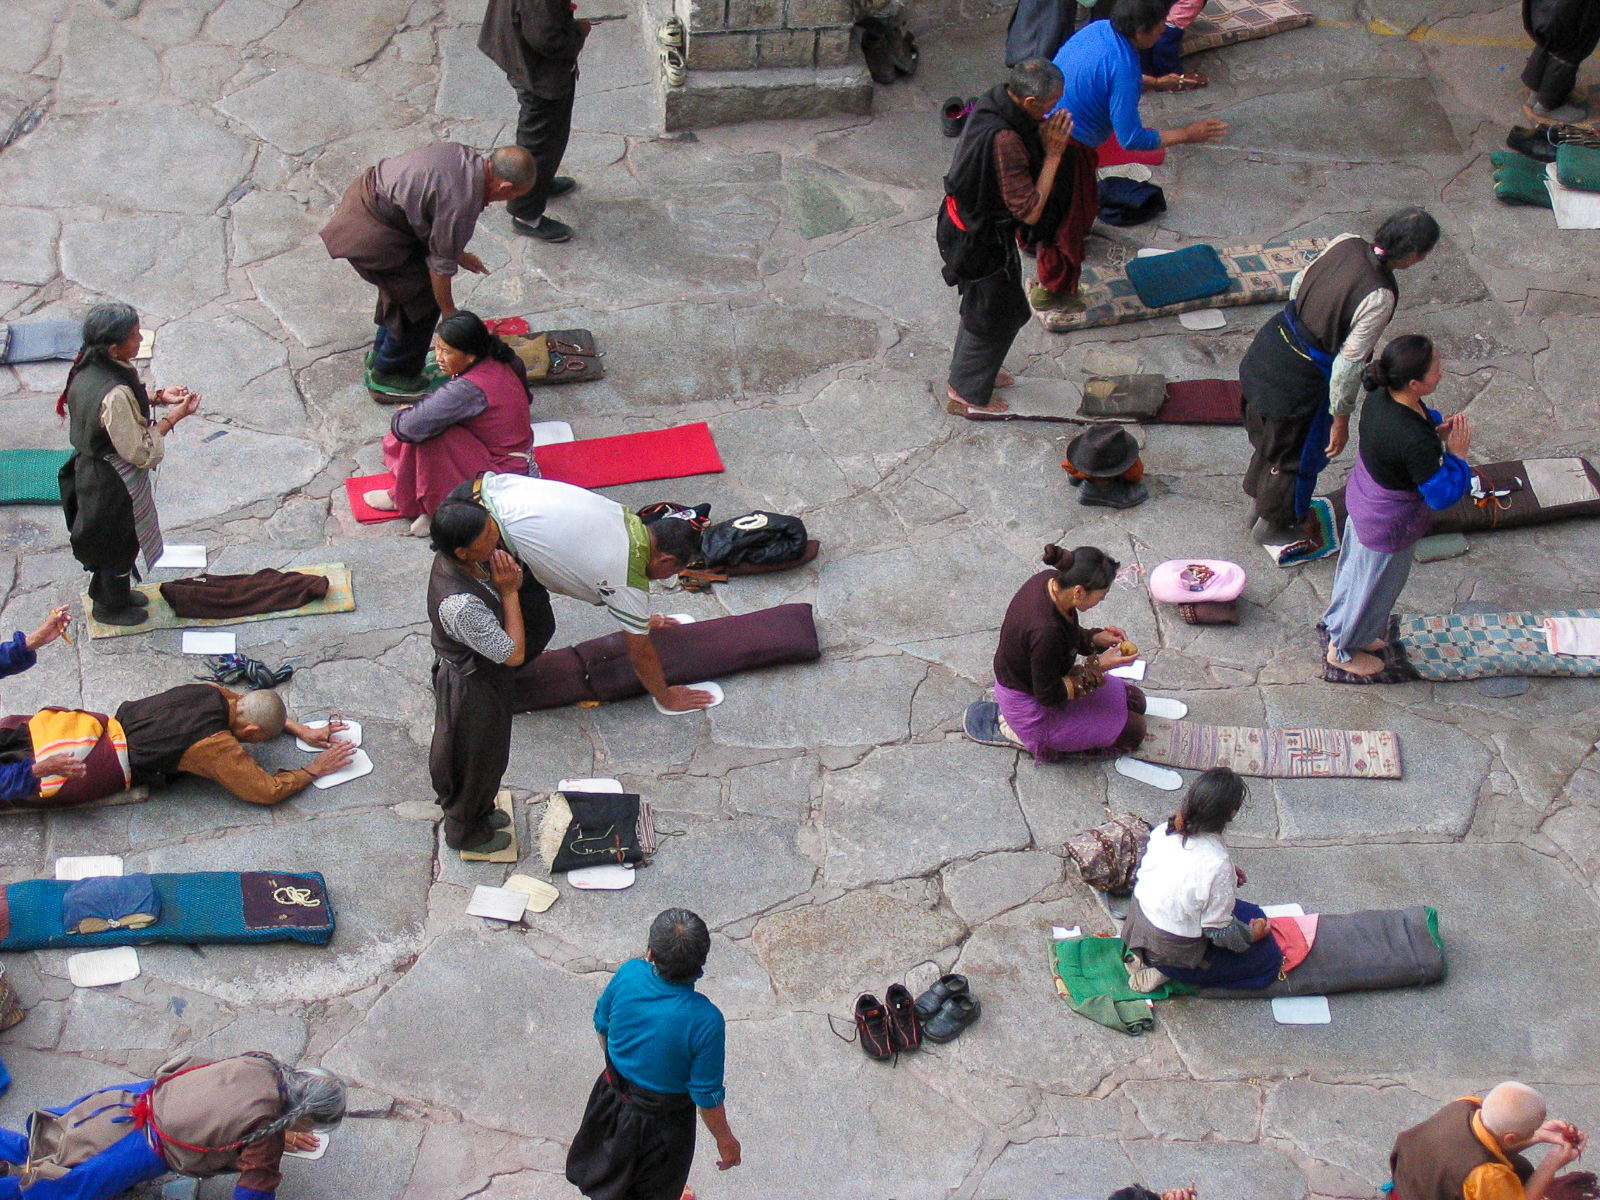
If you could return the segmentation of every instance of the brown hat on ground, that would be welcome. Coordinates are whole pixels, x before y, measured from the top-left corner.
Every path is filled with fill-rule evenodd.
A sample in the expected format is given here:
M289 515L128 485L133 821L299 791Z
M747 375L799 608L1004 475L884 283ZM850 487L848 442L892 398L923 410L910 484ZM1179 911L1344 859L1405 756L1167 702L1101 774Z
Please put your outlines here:
M1135 438L1120 424L1102 423L1092 425L1068 444L1066 455L1068 463L1082 475L1101 478L1117 476L1128 470L1140 459L1140 447Z

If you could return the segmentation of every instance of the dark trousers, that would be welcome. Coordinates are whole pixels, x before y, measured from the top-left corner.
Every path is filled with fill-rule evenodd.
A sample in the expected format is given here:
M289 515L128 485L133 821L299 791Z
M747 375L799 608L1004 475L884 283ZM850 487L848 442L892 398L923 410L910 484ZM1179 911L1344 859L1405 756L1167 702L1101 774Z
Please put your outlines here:
M1536 45L1521 74L1523 84L1538 93L1539 102L1547 109L1557 107L1566 101L1575 84L1580 64L1593 53L1600 42L1600 6L1586 0L1523 0L1524 27Z
M508 211L514 219L535 223L544 213L549 196L549 189L557 174L570 137L576 80L563 94L555 97L541 95L514 84L519 103L516 143L533 155L537 169L537 183L528 194L508 202Z
M948 382L950 389L970 404L989 405L996 379L1018 331L1026 324L1032 312L1023 288L1019 255L1015 243L1008 237L1008 253L1005 267L987 277L961 285L960 325L952 356Z
M694 1105L688 1096L658 1094L631 1083L609 1063L606 1067L593 1086L579 1130L573 1138L566 1164L566 1179L591 1200L679 1200L692 1168L696 1136Z
M1547 109L1559 107L1567 100L1577 79L1579 63L1567 61L1553 55L1543 47L1536 46L1530 55L1521 74L1522 84L1537 93L1538 101Z
M91 573L88 595L95 604L113 610L125 609L131 605L131 573L95 568Z
M1311 416L1282 420L1265 419L1247 404L1243 407L1243 423L1254 452L1242 480L1243 491L1254 500L1254 516L1282 526L1295 526L1295 494L1301 457L1312 420Z
M372 367L375 372L397 375L412 376L422 373L436 326L440 318L439 310L431 305L429 313L414 322L402 314L399 318L401 330L398 335L384 326L378 326L373 346L374 356Z

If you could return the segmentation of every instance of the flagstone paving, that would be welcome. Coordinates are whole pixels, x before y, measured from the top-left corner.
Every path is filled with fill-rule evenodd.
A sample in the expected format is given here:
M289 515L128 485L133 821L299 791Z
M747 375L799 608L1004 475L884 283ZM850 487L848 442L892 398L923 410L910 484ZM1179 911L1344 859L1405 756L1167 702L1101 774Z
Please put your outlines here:
M728 1110L746 1165L719 1175L705 1144L692 1182L706 1200L1039 1200L1099 1196L1134 1179L1226 1200L1368 1197L1384 1179L1392 1134L1442 1102L1512 1076L1545 1086L1559 1116L1600 1119L1600 1052L1590 1002L1600 930L1600 683L1535 679L1520 696L1460 683L1337 690L1319 682L1313 626L1330 594L1332 561L1280 572L1246 541L1238 429L1159 427L1142 432L1154 499L1129 513L1081 508L1058 465L1072 425L963 423L942 411L956 297L941 283L931 229L950 152L935 109L999 79L1005 12L909 8L924 49L918 78L878 91L876 115L727 127L666 140L652 131L649 39L631 19L597 26L585 55L569 166L581 189L552 208L578 232L564 247L523 241L493 209L472 244L493 273L463 281L463 302L484 314L593 330L608 353L605 381L537 392L535 417L570 421L580 438L708 420L727 473L611 490L622 502L709 501L720 519L759 507L801 514L824 550L809 568L659 601L702 618L794 601L816 605L824 661L736 677L712 713L668 720L643 701L517 717L510 770L525 858L516 868L462 863L439 842L425 762L432 719L421 541L352 521L342 480L377 469L388 416L359 386L373 295L315 236L344 187L375 159L439 138L490 147L512 136L512 93L475 47L476 0L8 0L0 52L0 127L39 120L0 153L0 320L74 316L105 296L134 302L156 333L153 380L201 389L203 414L172 437L157 492L169 541L206 543L217 571L344 561L355 572L356 613L239 626L240 649L298 670L285 695L307 717L333 709L364 721L375 774L259 810L192 780L136 807L0 820L0 882L50 874L59 854L121 853L131 869L312 868L328 875L341 925L332 945L143 949L140 979L99 993L72 989L61 952L6 957L30 1016L0 1041L14 1079L0 1121L151 1070L171 1052L265 1049L348 1077L353 1111L323 1162L290 1164L282 1200L536 1200L571 1196L562 1159L599 1060L590 1005L661 907L693 905L716 931L703 989L729 1014ZM1051 926L1112 927L1062 856L1063 838L1118 811L1163 818L1173 799L1097 765L1044 766L961 738L961 711L983 694L1003 606L1056 539L1142 567L1189 552L1236 559L1251 573L1240 628L1188 628L1130 577L1102 610L1146 649L1151 691L1185 699L1195 720L1399 730L1403 781L1257 781L1234 835L1253 899L1329 911L1428 903L1438 908L1451 973L1432 990L1334 997L1328 1027L1278 1027L1263 1002L1171 1002L1137 1040L1082 1020L1058 1001L1045 961ZM1471 413L1479 459L1600 451L1594 238L1493 200L1488 159L1519 105L1518 8L1502 0L1311 0L1326 24L1204 56L1210 90L1145 103L1158 126L1216 112L1233 125L1220 145L1176 148L1155 174L1171 206L1160 222L1091 240L1097 261L1156 246L1368 231L1395 205L1425 203L1446 231L1429 263L1406 274L1394 332L1428 331L1447 359L1441 407ZM464 916L471 886L534 870L540 794L563 777L614 774L656 805L662 850L628 893L573 892L520 929ZM1477 536L1467 557L1416 567L1404 605L1429 609L1597 605L1600 522ZM1230 309L1223 330L1192 334L1170 319L1064 337L1023 330L1009 365L1069 413L1087 375L1148 370L1179 378L1229 376L1269 308ZM194 676L175 631L47 648L35 670L1 684L8 713L57 702L102 710ZM884 1066L841 1041L855 993L952 969L969 974L985 1015L961 1040ZM27 629L82 588L55 509L0 512L0 630ZM52 408L66 365L0 368L10 445L66 446ZM607 632L595 611L558 599L558 645ZM304 761L287 743L263 750L272 765Z

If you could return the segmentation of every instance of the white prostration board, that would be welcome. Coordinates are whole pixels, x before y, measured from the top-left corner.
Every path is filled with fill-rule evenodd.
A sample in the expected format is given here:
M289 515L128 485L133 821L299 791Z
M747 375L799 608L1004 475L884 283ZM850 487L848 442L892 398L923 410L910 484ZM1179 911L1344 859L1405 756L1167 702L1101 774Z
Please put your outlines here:
M364 749L357 749L351 761L344 768L331 774L319 777L314 780L314 786L324 790L354 779L373 773L374 764Z
M346 727L335 735L335 740L361 746L363 734L361 723L348 718L340 717L341 721ZM295 745L303 751L320 753L323 748L315 746L297 737ZM315 730L325 728L329 721L325 719L306 723L308 728Z
M1184 783L1182 777L1177 771L1128 756L1122 756L1115 760L1114 768L1121 775L1150 785L1166 791L1175 791L1180 789Z
M217 655L232 654L236 652L236 635L231 631L195 630L185 630L182 636L182 653L197 655Z
M546 445L573 442L575 438L571 424L565 421L546 421L532 424L533 442L534 447Z
M331 1141L331 1137L328 1133L312 1132L308 1135L316 1139L317 1144L314 1149L306 1151L283 1151L285 1156L314 1161L320 1159L324 1156Z
M1179 323L1186 329L1200 331L1222 328L1227 324L1225 315L1219 309L1203 309L1184 312L1178 315Z
M1186 716L1189 710L1184 702L1172 698L1147 696L1146 701L1146 714L1166 719L1179 720Z
M1108 670L1106 674L1129 680L1136 681L1142 681L1145 677L1147 669L1147 661L1141 658L1130 664Z
M620 890L632 886L635 881L635 872L633 866L622 864L607 864L573 870L566 873L568 881L572 886L584 890Z
M158 569L195 569L204 570L207 565L207 549L205 545L169 544L165 546L164 552L154 565Z
M67 961L70 981L77 987L100 987L133 980L141 973L136 949L130 945L71 954Z
M57 858L55 866L55 879L59 881L76 881L92 877L121 876L125 873L122 857L112 856L82 856Z
M712 701L708 708L720 705L725 698L725 693L719 684L710 681L684 685L692 690L709 692L713 697ZM671 710L666 708L652 695L651 700L658 711L664 715L676 717L690 715L703 709Z
M465 911L469 915L508 922L516 922L521 920L528 905L529 894L519 889L512 889L482 885L477 885Z
M1320 995L1306 996L1278 997L1272 999L1272 1010L1275 1021L1280 1024L1295 1025L1331 1024L1331 1014L1327 997Z

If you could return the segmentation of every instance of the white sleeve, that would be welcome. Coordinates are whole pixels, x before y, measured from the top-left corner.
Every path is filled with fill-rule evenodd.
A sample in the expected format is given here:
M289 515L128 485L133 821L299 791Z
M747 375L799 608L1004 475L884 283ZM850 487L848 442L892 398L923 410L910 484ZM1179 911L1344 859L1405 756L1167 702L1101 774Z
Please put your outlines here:
M1355 410L1361 391L1361 375L1394 312L1397 298L1394 292L1380 288L1368 293L1357 306L1350 331L1334 359L1330 380L1330 411L1335 416L1347 416Z
M1236 891L1236 878L1231 858L1224 855L1210 883L1203 912L1201 916L1201 927L1207 929L1224 928L1233 920Z

